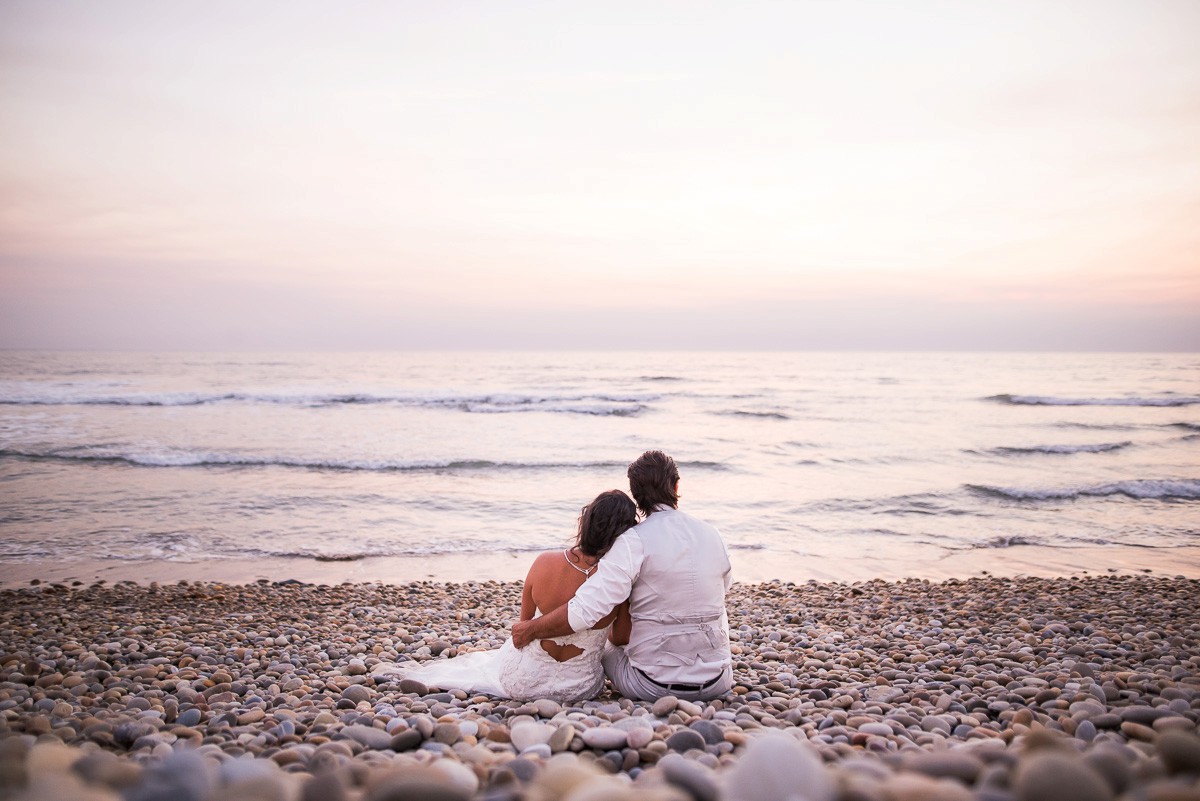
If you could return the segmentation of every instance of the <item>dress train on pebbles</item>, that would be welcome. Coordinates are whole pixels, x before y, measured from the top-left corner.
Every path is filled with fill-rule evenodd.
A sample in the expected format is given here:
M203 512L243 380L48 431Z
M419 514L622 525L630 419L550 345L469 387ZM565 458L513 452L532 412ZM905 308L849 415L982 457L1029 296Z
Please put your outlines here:
M459 689L472 694L483 694L499 698L522 700L550 699L561 702L591 699L600 693L604 685L604 675L601 660L608 633L607 629L580 632L552 640L561 645L574 645L582 650L582 654L562 662L557 661L536 642L518 650L509 638L499 649L469 653L442 660L433 660L422 663L379 663L371 672L372 676L410 678L440 689Z

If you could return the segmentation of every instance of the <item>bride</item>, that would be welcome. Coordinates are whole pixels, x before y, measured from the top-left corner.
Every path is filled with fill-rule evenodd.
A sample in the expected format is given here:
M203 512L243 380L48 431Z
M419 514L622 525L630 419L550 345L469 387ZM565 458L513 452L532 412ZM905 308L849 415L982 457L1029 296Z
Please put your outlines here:
M564 702L596 697L603 688L604 676L601 658L607 637L618 646L627 643L631 626L627 601L599 622L593 629L563 637L542 640L522 649L515 648L510 638L498 650L474 652L418 665L381 663L373 668L372 675L413 678L429 686L520 700L546 698ZM598 562L622 533L637 523L635 503L621 490L606 491L582 508L575 545L565 549L542 553L535 559L524 582L520 618L527 621L547 610L554 610L571 599L579 587L594 574Z

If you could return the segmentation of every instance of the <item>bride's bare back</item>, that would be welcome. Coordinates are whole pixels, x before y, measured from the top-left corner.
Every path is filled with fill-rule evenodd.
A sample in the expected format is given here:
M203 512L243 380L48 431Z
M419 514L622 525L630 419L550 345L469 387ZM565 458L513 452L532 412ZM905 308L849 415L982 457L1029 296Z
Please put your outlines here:
M531 620L539 610L543 613L551 611L568 602L579 588L594 571L591 560L581 558L576 550L542 552L534 561L526 577L522 595L521 620ZM599 630L612 624L618 636L628 629L628 603L620 606L592 628ZM580 655L583 651L575 645L561 645L551 640L540 640L542 648L557 661L562 662Z

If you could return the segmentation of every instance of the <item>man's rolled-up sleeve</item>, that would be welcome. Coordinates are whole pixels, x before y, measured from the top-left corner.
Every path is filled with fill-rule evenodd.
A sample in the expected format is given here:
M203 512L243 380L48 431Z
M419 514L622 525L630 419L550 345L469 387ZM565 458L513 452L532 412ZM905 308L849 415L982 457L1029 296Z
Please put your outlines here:
M568 604L568 622L574 632L590 629L620 604L629 598L633 582L640 571L642 556L640 541L637 537L627 534L618 538L610 550L601 560L594 575L581 586Z

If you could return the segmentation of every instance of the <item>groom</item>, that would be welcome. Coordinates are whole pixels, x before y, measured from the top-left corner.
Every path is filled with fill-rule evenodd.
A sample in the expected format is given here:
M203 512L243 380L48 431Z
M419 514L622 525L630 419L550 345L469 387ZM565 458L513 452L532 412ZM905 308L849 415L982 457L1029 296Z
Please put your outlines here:
M677 510L679 476L674 460L661 451L647 451L628 467L629 488L645 520L621 535L600 562L596 574L579 588L571 601L545 615L512 625L512 639L518 648L535 641L588 629L628 598L633 629L627 646L610 647L603 656L605 672L621 695L632 699L653 700L670 694L685 700L705 700L726 694L733 685L725 595L731 584L731 568L726 548L716 528Z

